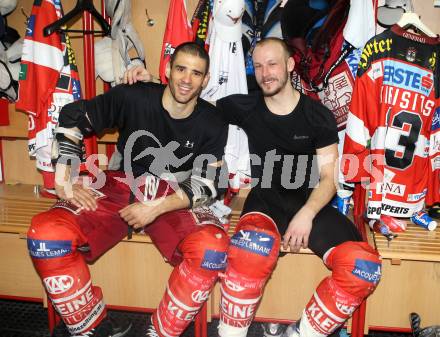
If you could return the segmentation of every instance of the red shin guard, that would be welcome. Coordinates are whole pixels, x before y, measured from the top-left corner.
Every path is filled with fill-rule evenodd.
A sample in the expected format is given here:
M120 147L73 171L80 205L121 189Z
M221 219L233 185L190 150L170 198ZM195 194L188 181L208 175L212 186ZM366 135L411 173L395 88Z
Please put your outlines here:
M381 274L381 262L377 252L372 249L367 243L359 242L345 242L331 250L325 259L325 263L332 271L332 276L325 278L320 284L305 309L300 326L300 335L306 337L321 337L329 335L333 332L347 320L366 297L373 292L379 282Z
M42 280L49 298L65 323L71 334L77 334L91 329L97 325L106 314L102 293L100 288L92 286L89 270L81 253L77 251L77 247L85 243L84 238L77 225L74 218L62 210L54 209L35 216L32 220L32 224L28 232L28 249L36 269Z
M264 214L254 212L244 215L239 221L228 251L228 263L225 275L221 281L221 303L219 336L245 336L248 328L253 319L262 295L265 283L275 267L279 252L280 242L280 236L274 221Z
M208 225L203 227L198 231L187 236L179 246L179 248L183 255L183 262L175 267L169 279L166 291L159 305L158 309L153 316L153 323L158 334L163 337L178 337L193 319L207 299L218 277L218 273L224 271L226 264L226 253L229 241L226 233L217 227Z

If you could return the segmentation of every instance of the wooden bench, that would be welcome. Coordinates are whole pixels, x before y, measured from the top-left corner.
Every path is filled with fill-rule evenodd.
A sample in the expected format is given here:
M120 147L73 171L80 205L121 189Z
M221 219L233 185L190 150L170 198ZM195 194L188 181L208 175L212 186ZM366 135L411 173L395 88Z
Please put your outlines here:
M440 294L437 290L440 283L440 231L430 232L410 224L406 232L399 235L388 248L385 238L379 235L369 236L370 243L376 246L384 259L383 278L377 290L369 299L367 304L366 327L375 328L409 328L407 316L412 310L422 315L424 325L432 324L440 322L439 312L436 308L440 307ZM148 236L134 235L131 241L124 240L104 255L90 267L94 283L102 287L106 301L112 308L151 312L160 301L169 275L172 269L165 263ZM0 264L0 296L5 297L41 300L45 299L45 294L28 254L25 240L31 217L35 214L49 208L54 200L39 197L33 193L33 187L29 185L17 185L13 186L0 184L0 250L2 257ZM295 254L289 253L279 259L277 266L267 285L256 319L262 321L290 321L301 316L301 312L320 280L329 273L320 259L307 249ZM215 287L207 307L209 320L219 315L219 286ZM232 202L233 211L229 235L233 233L245 196L240 196Z
M13 297L19 297L42 300L44 296L43 290L40 280L35 271L29 257L25 238L30 222L31 217L35 214L48 209L53 202L53 200L35 197L32 191L33 187L28 185L19 185L13 186L0 184L0 253L2 257L0 260L0 295L4 297L8 296Z
M384 236L374 233L370 238L370 243L377 248L383 259L383 268L382 279L374 294L367 301L366 325L374 329L391 328L404 328L409 329L409 313L414 312L420 313L422 320L422 325L426 326L440 323L440 228L430 232L416 225L409 223L406 231L402 233L389 244Z

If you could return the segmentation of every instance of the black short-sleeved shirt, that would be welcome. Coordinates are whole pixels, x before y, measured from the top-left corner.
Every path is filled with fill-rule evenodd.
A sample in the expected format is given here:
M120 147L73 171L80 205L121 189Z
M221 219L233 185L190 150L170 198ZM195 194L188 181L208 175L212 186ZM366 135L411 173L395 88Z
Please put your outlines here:
M130 158L134 174L139 175L147 172L157 155L155 149L167 147L171 152L160 152L161 156L167 158L158 158L167 162L166 170L172 173L193 170L193 160L201 154L209 154L214 156L217 160L221 160L226 142L227 136L227 125L219 115L216 108L202 99L198 99L195 109L188 117L181 119L173 119L161 104L165 86L152 83L137 83L133 85L120 85L113 88L106 93L87 101L75 102L65 106L60 115L60 126L63 126L63 117L68 115L69 110L82 109L89 119L93 130L98 134L106 129L117 128L119 132L119 138L117 144L119 152L124 155L125 146L132 147L126 143L130 138L134 140ZM148 148L151 150L144 157L134 160L135 157ZM188 155L187 161L179 160ZM152 173L157 174L157 166ZM162 166L157 161L155 165Z
M269 187L266 183L270 183L270 187L279 187L290 189L299 189L314 187L319 179L316 160L312 159L318 149L338 142L337 127L333 114L324 106L301 94L298 104L290 114L282 116L274 114L267 108L261 91L247 95L231 95L218 101L217 106L225 119L228 123L237 125L245 131L248 137L250 153L258 155L262 162L258 165L258 160L252 160L252 178L259 178L262 187ZM270 161L271 156L274 162L271 182L267 179L267 174L272 173Z

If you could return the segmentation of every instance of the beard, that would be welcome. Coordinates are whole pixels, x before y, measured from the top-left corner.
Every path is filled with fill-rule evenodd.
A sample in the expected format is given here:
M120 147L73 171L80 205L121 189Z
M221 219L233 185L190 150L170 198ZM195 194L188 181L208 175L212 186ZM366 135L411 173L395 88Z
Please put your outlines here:
M283 78L279 79L274 77L263 78L261 81L257 81L257 82L263 93L264 98L265 97L271 97L279 93L286 86L289 79L288 75L286 74ZM266 82L267 80L271 80L278 81L277 85L273 88L268 90L269 89L265 89L264 84L265 80Z
M202 87L198 88L188 95L187 95L183 97L176 92L178 91L177 86L171 78L169 81L169 85L170 91L172 96L175 101L181 104L186 104L193 100L194 98L198 97L202 90Z

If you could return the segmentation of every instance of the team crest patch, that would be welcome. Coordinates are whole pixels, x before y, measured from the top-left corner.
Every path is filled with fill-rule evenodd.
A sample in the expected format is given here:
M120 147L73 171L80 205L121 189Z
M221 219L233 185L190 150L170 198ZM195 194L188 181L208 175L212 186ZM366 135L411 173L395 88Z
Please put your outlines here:
M412 47L409 47L406 53L406 60L410 62L414 62L416 59L417 52L416 48Z
M171 56L174 52L175 48L173 47L171 43L167 43L165 44L164 53L164 60L167 56Z
M371 261L359 259L356 259L354 269L352 270L352 274L361 279L370 283L376 284L380 281L381 275L381 266L379 263Z
M349 111L349 107L352 97L353 88L350 71L347 69L329 79L328 86L322 91L318 93L320 100L327 108L333 112L339 130L345 129Z
M76 215L78 215L82 210L82 208L77 206L66 200L62 200L60 199L51 207L52 209L57 208L61 208L66 210Z

